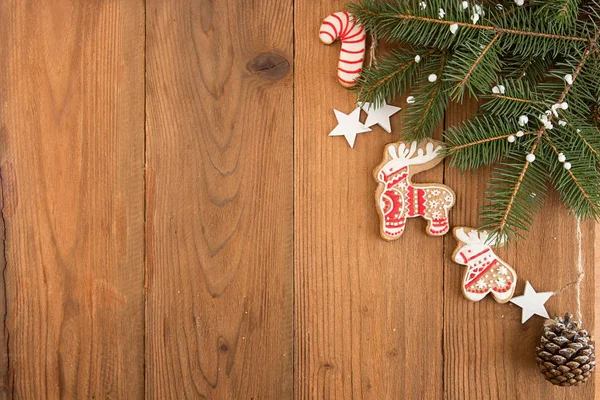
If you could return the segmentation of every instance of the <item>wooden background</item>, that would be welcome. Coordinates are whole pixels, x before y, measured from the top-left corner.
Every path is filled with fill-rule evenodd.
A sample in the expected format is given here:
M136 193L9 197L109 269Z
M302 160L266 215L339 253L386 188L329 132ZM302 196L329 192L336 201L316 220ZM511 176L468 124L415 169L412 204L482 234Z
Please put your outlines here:
M340 46L322 46L316 33L323 17L343 8L343 0L4 0L0 2L0 244L0 389L2 398L41 398L360 399L541 399L594 398L594 381L575 389L554 388L537 373L533 355L543 321L538 316L521 326L519 308L487 300L474 304L462 299L459 288L463 270L450 260L454 239L426 237L422 220L411 220L402 239L389 244L379 238L371 169L379 163L384 144L397 139L402 129L402 112L393 119L393 136L378 129L358 137L354 151L341 139L326 136L336 123L332 109L351 112L356 97L339 86L334 75ZM530 237L503 254L519 272L519 294L528 278L539 291L553 291L576 278L576 225L553 194L536 220ZM415 180L444 182L455 189L459 200L450 217L453 225L475 225L486 174L462 174L440 165ZM583 223L583 260L587 274L583 288L583 312L588 328L594 324L594 224ZM571 288L546 303L551 314L575 311L575 293ZM443 122L447 127L469 116L476 104L453 105Z

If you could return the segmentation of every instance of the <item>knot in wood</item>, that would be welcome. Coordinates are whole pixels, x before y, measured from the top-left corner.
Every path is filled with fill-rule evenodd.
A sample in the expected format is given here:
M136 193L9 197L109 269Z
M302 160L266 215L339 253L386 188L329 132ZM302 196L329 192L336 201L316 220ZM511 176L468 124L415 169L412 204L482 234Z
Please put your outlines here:
M290 62L284 57L274 53L263 53L248 62L247 68L252 74L256 74L266 79L273 80L279 80L286 76L290 68Z

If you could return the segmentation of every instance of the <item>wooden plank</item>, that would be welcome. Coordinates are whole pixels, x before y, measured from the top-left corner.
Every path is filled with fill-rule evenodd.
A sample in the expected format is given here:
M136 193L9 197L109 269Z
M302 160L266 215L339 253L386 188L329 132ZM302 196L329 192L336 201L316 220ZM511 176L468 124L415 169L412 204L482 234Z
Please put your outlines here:
M594 379L582 386L565 390L546 382L538 370L535 361L535 350L541 335L543 318L535 316L521 326L521 309L513 304L500 305L488 298L476 303L465 300L460 290L464 270L450 259L456 243L452 237L448 237L445 244L444 299L444 391L448 399L539 399L594 398ZM537 291L555 291L577 278L578 245L576 238L577 223L562 206L556 194L552 192L526 239L499 253L503 259L514 267L518 275L517 295L521 295L527 279ZM467 175L449 167L445 174L445 183L454 188L458 197L454 213L454 224L460 226L477 226L477 209L481 205L489 172L485 171ZM585 325L592 330L594 326L594 224L581 222L582 238L582 260L586 275L582 289L583 314ZM546 302L547 309L551 316L576 311L575 288L570 288ZM462 106L452 105L446 118L447 126L454 125L470 116L476 109L475 101Z
M252 6L246 0L198 1L148 0L147 5L147 323L146 373L148 398L263 399L289 399L292 392L293 153L292 86L292 1L268 0Z
M1 355L2 388L11 398L140 398L143 394L144 299L143 295L144 207L144 6L142 1L83 2L74 0L24 2L8 0L0 3L0 92L2 216L4 232L6 314L4 320L3 355L8 345L10 360Z
M595 224L595 241L594 245L595 257L594 261L595 269L595 315L594 337L596 338L599 331L600 323L600 224ZM595 382L595 399L600 399L600 374L594 372Z
M402 128L401 117L394 118L391 125L396 135L390 135L377 127L372 132L359 135L354 149L350 149L343 137L327 137L336 124L333 108L348 113L355 107L356 95L340 86L336 78L339 43L327 47L318 40L318 30L322 19L333 12L343 10L344 1L320 2L295 0L295 13L295 194L295 395L296 399L380 399L442 398L442 239L427 237L423 220L409 220L405 234L399 240L389 243L379 237L379 221L374 200L376 185L371 172L381 161L385 144L397 139ZM415 176L415 182L442 182L443 167L439 167Z
M594 306L594 310L596 310L594 314L594 337L597 338L598 328L600 325L600 224L596 224L596 228L594 231L595 236L594 249L594 277L596 280L596 294ZM600 374L594 372L594 381L596 385L595 390L596 394L595 399L600 399Z

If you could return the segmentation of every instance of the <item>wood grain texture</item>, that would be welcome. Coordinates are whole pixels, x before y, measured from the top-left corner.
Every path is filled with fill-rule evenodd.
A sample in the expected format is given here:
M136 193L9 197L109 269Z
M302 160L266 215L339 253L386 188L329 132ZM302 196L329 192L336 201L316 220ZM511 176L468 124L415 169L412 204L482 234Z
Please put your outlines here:
M444 295L444 391L447 399L542 399L593 398L595 387L593 379L581 387L567 389L555 387L544 380L535 363L535 348L539 342L544 319L536 316L521 325L521 308L513 304L501 305L488 298L476 303L466 301L461 294L463 268L452 261L451 256L456 244L454 238L447 236L445 242ZM522 240L498 254L516 270L518 277L516 295L521 295L528 279L536 291L555 291L577 278L578 245L576 239L576 220L564 209L555 192L551 191L540 214L536 217L526 240ZM448 168L445 173L445 182L457 192L457 203L454 214L454 225L477 226L477 211L483 200L485 185L489 177L487 170L471 174ZM586 275L582 289L583 319L589 330L594 328L594 224L582 222L582 260ZM576 313L576 289L571 288L552 298L545 304L550 316L560 315L566 312ZM446 125L451 126L469 117L476 110L476 103L471 101L463 106L452 105L447 114Z
M379 221L374 200L376 185L371 172L381 161L385 144L399 139L376 126L372 132L358 135L354 149L350 149L343 137L327 137L336 124L333 108L349 114L355 108L356 95L340 86L335 77L340 43L328 46L319 42L318 31L322 19L333 12L343 10L344 1L322 2L295 0L295 7L295 230L295 321L294 374L296 399L380 399L442 398L442 239L426 236L424 219L409 219L404 235L399 240L388 243L379 237ZM415 175L414 182L442 182L443 167L437 168ZM396 132L401 131L401 118L394 118L392 123Z
M27 2L9 0L0 2L0 84L2 220L4 227L4 279L7 310L5 315L0 362L1 388L9 398L140 398L143 392L144 309L143 305L144 209L144 9L142 1L104 1L86 2L67 0ZM7 345L10 356L9 362L5 357Z
M148 398L259 399L289 399L292 393L293 131L292 108L292 1L273 0L257 2L244 0L186 1L147 0L147 303L146 394Z
M398 140L407 106L403 97L394 103L406 109L392 118L393 136L374 126L373 132L359 135L353 150L342 137L327 137L336 124L333 108L349 113L355 106L356 95L338 85L336 74L340 43L326 46L317 39L322 18L344 8L344 1L282 0L46 0L30 1L0 0L0 353L0 398L169 398L297 400L330 399L591 399L598 390L600 375L582 387L564 390L546 383L535 365L534 352L541 330L541 317L520 325L521 308L487 299L475 304L461 297L462 267L450 261L455 239L428 237L423 219L410 219L401 239L388 243L380 238L372 169L381 162L384 144ZM519 273L518 296L528 278L538 291L552 291L576 279L576 224L552 194L527 239L499 254ZM475 225L487 171L467 175L441 165L413 177L415 182L444 182L457 193L457 203L450 213L450 225ZM587 328L600 320L600 228L584 222L582 248L586 277L583 288L583 312ZM575 290L570 288L546 303L551 314L575 311ZM445 122L448 127L468 117L477 105L472 102L449 109Z

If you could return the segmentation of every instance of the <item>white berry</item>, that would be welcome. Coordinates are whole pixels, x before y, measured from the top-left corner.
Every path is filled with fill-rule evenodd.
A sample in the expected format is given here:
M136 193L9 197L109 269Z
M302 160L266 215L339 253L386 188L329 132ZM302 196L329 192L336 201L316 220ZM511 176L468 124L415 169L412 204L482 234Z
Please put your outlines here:
M560 104L560 108L564 110L568 109L568 103L566 102L564 102Z
M564 79L567 83L567 84L571 85L573 82L573 76L570 74L566 74L568 75L565 75Z
M558 156L558 161L561 162L565 162L566 160L566 156L562 153L561 152Z
M516 134L517 137L521 137L524 136L524 132L520 130L520 132L519 130Z
M438 77L437 76L436 74L432 74L428 76L428 81L432 83L436 81Z
M452 34L455 34L458 29L458 24L454 23L456 24L451 24L450 27L449 27Z
M524 0L515 0L515 4L518 6L523 6L524 4Z
M418 63L422 60L421 59L420 55L416 55L414 59L416 63Z
M560 126L564 126L567 125L567 122L563 120L559 120L559 124Z
M415 97L413 96L408 96L406 100L406 101L408 104L412 104L415 103Z
M519 125L521 126L525 126L529 121L528 116L526 115L521 115L519 118Z
M535 161L536 157L533 153L531 153L526 156L526 160L530 163L533 163Z
M563 165L563 166L566 170L570 170L572 166L571 163L567 162L566 161Z
M438 14L440 19L443 19L445 15L445 12L443 8L440 8L439 10L439 14Z
M509 143L514 143L516 139L514 135L510 135L507 139Z
M463 9L467 9L469 6L468 2L466 1L462 1L462 7Z

